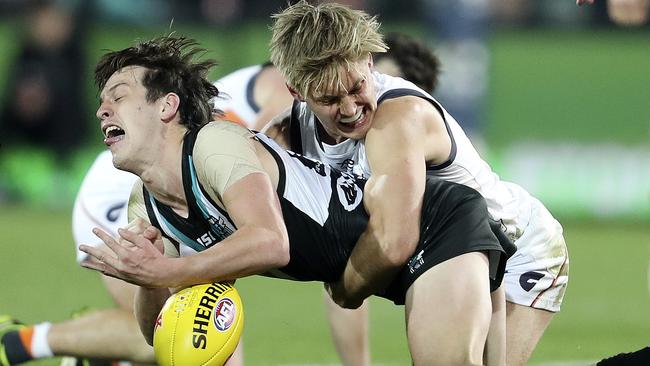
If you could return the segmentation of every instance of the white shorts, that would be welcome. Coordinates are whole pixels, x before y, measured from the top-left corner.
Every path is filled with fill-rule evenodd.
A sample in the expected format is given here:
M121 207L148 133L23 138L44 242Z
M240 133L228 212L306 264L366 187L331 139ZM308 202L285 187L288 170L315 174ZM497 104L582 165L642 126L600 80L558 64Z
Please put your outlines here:
M73 235L76 246L76 257L78 263L87 258L87 254L78 249L80 244L95 246L103 245L102 241L91 232L94 227L98 227L116 237L118 228L127 226L127 205L132 187L137 179L135 175L115 169L112 164L112 157L109 151L105 151L98 156L85 177L76 198L72 218Z
M519 238L515 242L518 251L507 261L504 279L506 300L513 303L558 313L568 284L569 264L568 252L563 235L562 226L538 200L532 197L530 221Z

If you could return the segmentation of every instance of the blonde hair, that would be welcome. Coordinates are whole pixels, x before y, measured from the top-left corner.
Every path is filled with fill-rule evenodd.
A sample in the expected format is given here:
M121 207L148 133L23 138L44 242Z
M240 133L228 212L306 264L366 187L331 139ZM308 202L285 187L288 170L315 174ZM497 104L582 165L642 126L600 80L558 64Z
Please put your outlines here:
M282 74L289 85L304 97L312 97L316 94L332 88L339 88L343 85L339 75L339 69L343 66L350 70L355 62L359 61L371 53L386 52L387 47L379 30L380 24L375 17L339 4L331 3L312 5L303 0L272 16L274 23L271 28L272 36L270 46L271 60Z

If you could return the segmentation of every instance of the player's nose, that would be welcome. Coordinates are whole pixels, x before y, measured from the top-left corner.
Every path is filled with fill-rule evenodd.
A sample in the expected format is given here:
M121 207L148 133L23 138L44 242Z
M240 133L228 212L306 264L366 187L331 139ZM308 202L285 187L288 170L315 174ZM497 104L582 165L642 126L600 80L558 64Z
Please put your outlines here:
M106 104L107 103L102 103L97 110L96 113L97 118L101 121L111 116L111 111Z
M341 115L348 116L352 116L357 113L356 112L356 103L354 99L350 96L345 96L347 97L342 98L340 104L339 103L339 108Z

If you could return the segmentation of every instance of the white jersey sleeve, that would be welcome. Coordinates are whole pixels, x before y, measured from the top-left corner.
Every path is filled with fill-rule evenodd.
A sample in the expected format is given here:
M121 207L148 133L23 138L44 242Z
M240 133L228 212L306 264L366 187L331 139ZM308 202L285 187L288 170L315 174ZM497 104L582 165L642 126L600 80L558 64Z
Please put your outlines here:
M98 156L83 180L75 201L72 218L72 227L73 235L76 246L76 258L78 263L87 257L87 254L79 250L79 244L93 245L97 246L103 243L92 232L93 227L99 227L113 236L117 235L117 229L128 225L127 214L127 203L134 183L138 178L133 174L116 169L112 163L112 155L108 150Z
M257 114L260 110L260 106L255 102L254 95L254 87L257 76L262 69L262 65L254 65L234 71L218 80L214 84L220 90L220 95L212 101L215 108L222 111L224 115L222 119L241 124L246 127L253 128L256 120Z

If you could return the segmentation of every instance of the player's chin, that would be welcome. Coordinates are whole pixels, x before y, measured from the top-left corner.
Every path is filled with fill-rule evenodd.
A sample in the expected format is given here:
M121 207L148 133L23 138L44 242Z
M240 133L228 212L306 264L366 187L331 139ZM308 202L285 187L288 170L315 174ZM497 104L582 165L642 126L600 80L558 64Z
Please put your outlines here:
M124 151L121 151L110 149L113 159L112 157L112 162L114 167L121 170L125 170L125 165L126 159L123 157L125 156Z
M342 136L348 139L357 140L364 139L369 129L369 125L360 126L351 128L347 126L340 126L339 130Z

